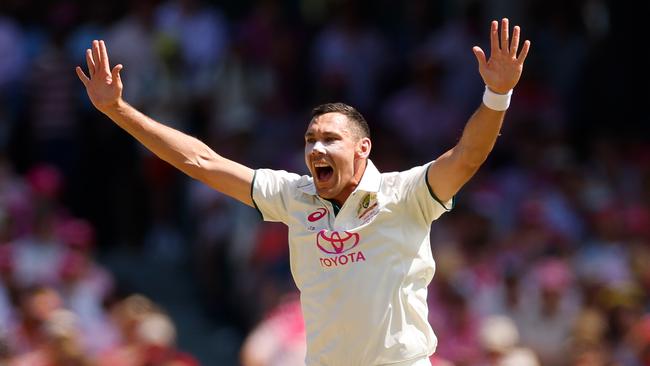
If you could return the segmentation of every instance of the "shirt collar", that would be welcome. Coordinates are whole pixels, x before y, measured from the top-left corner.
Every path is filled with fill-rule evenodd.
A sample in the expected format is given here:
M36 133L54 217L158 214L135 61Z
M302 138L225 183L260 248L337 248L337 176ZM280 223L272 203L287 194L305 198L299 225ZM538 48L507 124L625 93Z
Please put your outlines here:
M354 191L378 192L380 187L381 181L381 174L375 166L370 159L368 159L366 168L360 182Z
M356 186L355 191L374 192L378 192L380 187L381 181L381 174L369 158L367 161L367 165L361 180L357 187ZM310 195L317 195L315 186L313 182L313 177L309 177L307 181L302 184L299 184L297 188L303 192Z

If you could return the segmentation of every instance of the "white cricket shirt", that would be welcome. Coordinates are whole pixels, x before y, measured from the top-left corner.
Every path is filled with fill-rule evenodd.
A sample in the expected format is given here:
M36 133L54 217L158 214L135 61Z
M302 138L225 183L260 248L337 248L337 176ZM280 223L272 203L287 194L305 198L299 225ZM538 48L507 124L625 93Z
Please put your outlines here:
M419 166L403 172L380 173L369 159L367 167L358 186L335 216L331 202L317 196L312 178L282 171L260 169L256 171L252 187L252 197L264 220L284 222L289 228L290 264L293 277L301 293L301 304L305 321L307 341L306 365L349 366L374 366L421 359L435 352L437 340L428 322L427 287L434 274L435 265L431 252L429 236L431 222L453 206L451 200L443 205L435 199L426 180L427 165Z

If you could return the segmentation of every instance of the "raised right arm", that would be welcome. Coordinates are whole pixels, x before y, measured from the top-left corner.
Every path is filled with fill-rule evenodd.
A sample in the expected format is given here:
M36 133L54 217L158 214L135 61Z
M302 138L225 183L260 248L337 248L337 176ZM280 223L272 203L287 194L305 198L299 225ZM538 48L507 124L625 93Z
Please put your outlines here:
M132 107L122 99L123 84L119 75L122 65L117 65L111 70L104 41L93 41L92 46L86 53L89 76L86 75L80 67L76 67L77 74L84 85L93 105L160 158L192 177L203 182L213 188L248 205L254 206L250 194L254 172L250 168L220 156L199 140L155 121Z

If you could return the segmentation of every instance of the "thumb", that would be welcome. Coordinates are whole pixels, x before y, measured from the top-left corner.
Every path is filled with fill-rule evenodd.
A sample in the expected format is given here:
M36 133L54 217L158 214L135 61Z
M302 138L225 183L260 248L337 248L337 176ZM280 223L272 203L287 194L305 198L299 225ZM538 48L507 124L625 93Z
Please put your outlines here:
M487 63L486 58L486 56L484 52L480 47L476 46L475 45L472 49L472 50L478 62L479 66L479 68L481 68L485 67Z
M121 64L117 64L112 70L112 79L118 83L121 84L122 80L121 82L120 72L123 68L123 65Z

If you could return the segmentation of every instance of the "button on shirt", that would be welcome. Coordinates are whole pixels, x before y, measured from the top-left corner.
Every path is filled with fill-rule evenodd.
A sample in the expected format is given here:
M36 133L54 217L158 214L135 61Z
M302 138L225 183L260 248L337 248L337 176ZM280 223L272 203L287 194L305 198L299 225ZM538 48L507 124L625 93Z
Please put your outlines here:
M318 197L312 178L282 171L259 169L255 173L252 189L253 201L265 220L284 222L289 229L290 262L292 274L301 295L301 304L305 320L307 343L306 365L353 366L381 365L420 359L435 352L437 340L428 322L427 287L433 277L435 266L431 251L429 236L431 222L453 206L451 200L443 204L438 202L427 183L426 176L428 165L420 166L402 172L380 173L369 159L367 167L359 184L335 216L331 202Z

